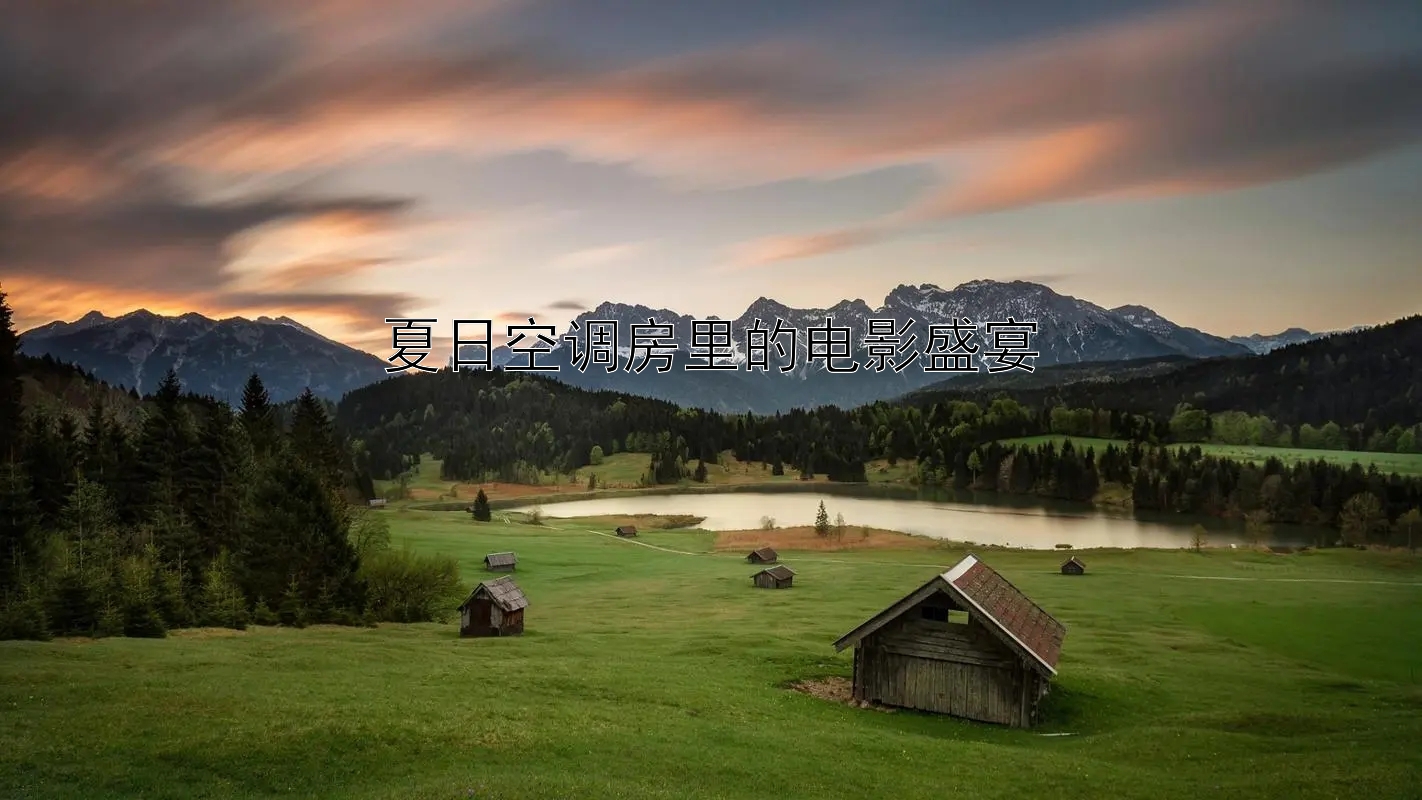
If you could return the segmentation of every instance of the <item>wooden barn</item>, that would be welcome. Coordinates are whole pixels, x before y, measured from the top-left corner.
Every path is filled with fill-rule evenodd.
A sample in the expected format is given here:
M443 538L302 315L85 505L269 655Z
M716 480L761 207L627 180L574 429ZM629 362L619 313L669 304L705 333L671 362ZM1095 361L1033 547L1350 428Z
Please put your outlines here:
M1082 575L1085 571L1085 564L1073 556L1061 564L1060 570L1063 575Z
M524 611L529 605L526 597L510 575L480 583L459 608L461 615L461 636L476 637L517 635L522 633L524 628Z
M759 588L774 589L791 588L795 572L783 565L778 565L760 571L752 576L754 585Z
M620 537L635 537L637 534L637 530L635 526L628 525L616 527L615 531L616 535Z
M777 552L773 548L767 547L763 547L753 551L747 555L746 560L750 563L761 563L772 564L777 562L778 558Z
M989 567L970 554L951 570L937 576L835 642L836 651L854 646L853 699L1019 727L1029 727L1037 721L1038 705L1053 679L1066 628Z
M516 571L516 555L512 552L503 552L501 553L493 553L486 555L484 562L486 571L507 572Z

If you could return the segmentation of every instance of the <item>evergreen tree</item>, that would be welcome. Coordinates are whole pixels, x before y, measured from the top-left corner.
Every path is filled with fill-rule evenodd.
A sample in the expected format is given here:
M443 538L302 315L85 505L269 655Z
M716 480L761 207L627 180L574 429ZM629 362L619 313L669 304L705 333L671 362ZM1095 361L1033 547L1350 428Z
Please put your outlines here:
M817 534L823 536L828 534L830 530L830 523L827 511L823 501L821 501L818 509L814 527Z
M31 493L30 481L21 463L0 463L0 604L4 603L7 596L18 590L28 571L34 567L39 555L40 533L40 515Z
M333 425L319 399L307 388L298 398L293 412L290 436L291 450L318 475L327 486L334 488L343 487L346 483L349 464Z
M302 607L310 608L325 581L337 607L357 614L364 613L364 590L358 575L359 557L348 535L349 510L339 496L328 488L317 474L292 454L282 452L260 469L254 482L249 510L243 522L240 556L241 587L249 597L281 597L293 583Z
M156 390L144 419L137 447L135 471L141 482L141 505L145 517L177 517L184 508L184 500L193 496L190 490L193 477L190 470L196 442L186 413L181 403L181 387L174 371L170 368Z
M12 463L20 458L22 386L20 382L20 372L18 360L18 337L13 325L12 311L8 304L6 293L0 288L0 464Z
M491 520L491 511L488 499L482 487L477 493L471 511L473 517L476 521L487 522Z
M255 456L259 458L264 458L270 455L278 445L279 441L276 413L271 404L269 395L258 375L253 372L244 387L239 418L245 430Z
M704 461L698 459L698 463L693 477L696 482L705 483L707 479L708 475Z

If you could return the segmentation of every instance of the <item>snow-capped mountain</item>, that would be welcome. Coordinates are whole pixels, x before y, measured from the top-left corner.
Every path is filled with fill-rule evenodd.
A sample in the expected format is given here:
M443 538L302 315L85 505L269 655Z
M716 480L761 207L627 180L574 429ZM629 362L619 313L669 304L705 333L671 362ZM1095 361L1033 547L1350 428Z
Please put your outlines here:
M143 309L113 319L94 311L73 322L54 322L23 333L20 342L21 352L77 364L106 382L146 392L153 390L171 366L187 390L236 402L250 373L258 372L275 403L294 398L309 386L319 396L338 400L345 392L385 378L385 363L373 355L333 341L288 318L230 319L214 320L193 312L177 317L161 316Z
M869 352L862 341L872 320L888 320L907 346L903 359L929 348L934 325L977 325L975 366L981 371L998 362L981 357L995 344L985 325L996 322L1036 323L1028 342L1038 356L1024 361L1034 366L1188 356L1249 355L1249 350L1222 339L1171 323L1141 307L1130 307L1126 315L1059 293L1037 283L978 280L948 290L931 284L897 286L876 309L861 299L845 300L829 308L795 308L761 296L732 321L732 371L686 371L693 318L668 309L605 302L573 320L582 332L599 320L616 320L619 363L625 364L631 351L633 325L671 324L678 351L671 371L658 373L649 368L641 374L592 366L580 371L571 367L572 355L562 343L553 352L539 357L539 364L558 365L559 372L547 374L582 388L615 390L658 397L680 404L720 410L770 412L824 404L847 406L895 397L958 375L924 370L929 359L921 355L900 371L869 369ZM823 359L809 359L809 328L826 326L849 327L858 371L832 373ZM780 359L772 349L770 372L747 370L746 333L757 322L766 329L794 329L795 358ZM502 346L492 354L495 366L508 363L513 355ZM789 345L792 337L786 335L779 343Z
M583 388L616 390L719 411L767 413L828 404L851 406L895 397L962 375L924 370L930 359L920 354L932 345L933 326L975 325L973 364L982 380L995 380L985 371L997 361L985 357L995 344L985 325L996 322L1036 323L1028 345L1039 356L1023 360L1034 367L1187 357L1247 356L1291 335L1225 339L1175 324L1142 306L1124 306L1111 310L1034 283L976 280L948 289L930 284L896 286L876 308L861 299L844 300L828 308L795 308L763 296L731 320L730 370L690 370L693 318L675 311L607 301L574 319L584 333L597 321L617 322L616 371L590 365L578 371L565 338L572 326L555 330L555 350L537 358L539 364L559 367L546 375ZM258 371L276 400L291 398L307 386L328 398L386 377L382 359L334 342L286 317L213 321L195 313L171 318L140 311L113 320L95 312L71 323L57 322L30 331L22 337L23 352L74 362L112 383L150 391L169 366L174 366L188 389L236 400L249 373ZM646 324L671 325L672 369L658 372L655 361L639 374L628 370L634 326ZM848 328L855 372L832 371L824 359L810 359L809 329L825 327L827 321L835 328ZM771 342L769 370L749 370L746 332L757 322L769 332L778 325L795 333ZM890 325L904 347L878 371L863 340L873 320ZM526 356L501 345L490 356L495 368L526 361ZM794 356L782 359L773 345L794 341ZM849 360L838 359L837 368L849 367Z
M1314 333L1301 328L1289 328L1277 334L1270 335L1254 334L1246 336L1232 336L1227 339L1231 342L1238 344L1257 354L1264 354L1283 347L1308 341L1327 335L1327 333Z
M1208 334L1194 328L1184 327L1162 317L1151 309L1138 305L1125 305L1112 309L1112 313L1134 326L1150 333L1175 348L1182 354L1194 357L1235 356L1247 355L1255 351L1240 342Z

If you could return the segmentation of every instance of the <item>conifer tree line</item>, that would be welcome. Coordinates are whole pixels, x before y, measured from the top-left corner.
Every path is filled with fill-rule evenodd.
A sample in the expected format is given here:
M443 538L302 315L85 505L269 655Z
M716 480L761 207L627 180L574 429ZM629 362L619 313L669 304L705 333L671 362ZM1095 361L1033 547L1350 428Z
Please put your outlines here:
M439 373L386 382L351 393L339 404L339 421L363 440L378 478L395 479L421 451L442 459L444 480L535 482L541 473L565 474L619 452L651 453L647 484L665 484L702 479L704 467L728 450L740 461L763 462L776 475L788 468L837 481L864 481L869 460L915 461L915 480L922 485L1010 492L1089 502L1106 483L1118 484L1144 510L1240 517L1264 508L1274 520L1344 528L1344 505L1356 495L1371 494L1388 524L1369 525L1367 542L1391 541L1397 520L1422 503L1422 481L1317 460L1287 468L1276 460L1255 465L1175 451L1194 442L1279 443L1293 436L1289 428L1260 415L1225 412L1210 414L1183 404L1166 417L1109 409L1027 406L1003 395L986 404L954 399L922 405L882 402L850 410L828 407L773 415L727 414L683 408L651 399L575 389L541 377L496 370ZM1051 433L1124 440L1129 447L1003 446L998 440ZM1296 431L1341 449L1338 424L1304 424ZM1366 432L1408 447L1419 430L1400 427Z
M372 488L358 442L349 442L337 431L325 405L308 390L284 410L272 405L258 375L250 377L239 409L184 390L171 370L141 405L135 421L126 421L99 401L86 409L22 407L21 366L9 306L0 292L0 620L0 638L46 638L52 635L163 636L168 629L195 626L244 627L248 624L361 623L398 616L431 618L443 612L458 588L457 564L389 550L389 533L381 517L363 508ZM412 605L408 586L392 585L382 560L401 559L426 587Z

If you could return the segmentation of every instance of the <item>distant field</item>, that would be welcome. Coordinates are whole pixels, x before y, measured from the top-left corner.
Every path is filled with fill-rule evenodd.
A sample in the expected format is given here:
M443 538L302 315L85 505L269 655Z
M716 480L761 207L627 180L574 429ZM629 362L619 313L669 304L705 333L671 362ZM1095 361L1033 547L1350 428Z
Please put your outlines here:
M1261 462L1273 457L1288 465L1320 459L1345 466L1357 462L1365 469L1372 463L1382 472L1409 475L1422 475L1422 454L1377 453L1369 452L1213 444L1206 443L1197 445L1175 445L1176 449L1197 446L1207 455L1244 461ZM1059 446L1067 437L1078 447L1090 446L1100 450L1111 444L1121 447L1128 446L1127 441L1087 437L1070 437L1058 435L1047 435L1002 440L1003 444L1022 444L1037 445L1053 442Z
M556 527L471 522L466 515L387 509L397 543L457 556L472 583L484 553L511 549L520 556L516 579L531 598L523 637L460 640L455 624L189 632L165 640L0 642L0 796L89 800L96 797L539 798L979 797L984 798L1400 798L1417 796L1418 742L1422 740L1422 562L1402 555L1338 550L1280 556L1245 552L1078 552L1090 571L1077 579L1056 574L1059 553L1001 551L981 554L1069 628L1059 672L1041 729L1010 730L917 713L856 709L788 690L791 681L851 674L851 653L834 653L832 641L959 558L962 550L879 547L829 553L793 550L794 532L787 532L781 558L798 573L790 591L753 590L739 550L718 552L711 532L645 528L635 543L606 535L615 520L555 520Z
M566 476L542 475L540 484L515 484L496 482L482 484L449 482L440 478L441 462L427 455L417 467L408 484L411 501L430 501L471 500L481 487L492 500L541 495L587 492L589 476L596 476L598 489L636 489L650 466L650 454L622 452L606 456L602 464L579 468L573 481ZM720 463L707 463L707 486L719 486L800 482L800 472L787 467L783 476L772 475L770 465L759 462L740 462L727 450L722 454ZM866 463L866 476L871 483L905 482L914 473L914 461L901 461L891 467L883 459ZM395 481L375 481L377 492L383 495L394 485ZM826 477L820 474L815 481L826 482ZM694 484L688 477L681 484Z

